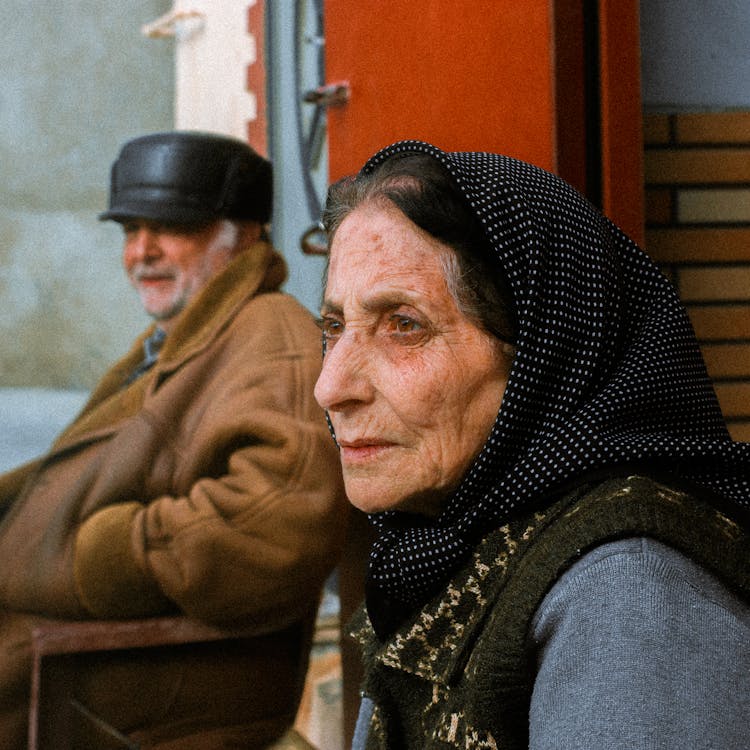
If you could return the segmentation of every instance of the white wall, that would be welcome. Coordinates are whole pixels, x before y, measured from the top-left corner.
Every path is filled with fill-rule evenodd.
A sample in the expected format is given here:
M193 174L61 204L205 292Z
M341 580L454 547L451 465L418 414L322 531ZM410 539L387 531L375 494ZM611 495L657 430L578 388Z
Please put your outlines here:
M58 390L38 388L0 388L0 472L6 471L46 453L55 438L74 417L83 406L87 395L87 391Z
M315 107L300 101L299 94L322 83L318 63L322 58L322 47L316 38L316 11L322 0L265 2L266 29L247 29L246 22L249 0L175 0L174 9L158 26L175 37L175 71L176 128L214 131L244 138L248 120L255 117L257 110L256 92L248 92L246 86L246 69L256 58L256 40L265 41L267 84L265 92L257 92L261 96L266 95L269 136L269 156L274 166L274 209L271 229L274 243L287 260L290 275L284 288L312 311L318 311L324 262L322 258L305 256L300 250L300 237L320 216L310 205L311 196L319 203L324 200L327 182L327 155L323 130L323 145L317 165L310 172L314 195L306 193L299 125L307 136ZM201 14L192 19L187 13Z

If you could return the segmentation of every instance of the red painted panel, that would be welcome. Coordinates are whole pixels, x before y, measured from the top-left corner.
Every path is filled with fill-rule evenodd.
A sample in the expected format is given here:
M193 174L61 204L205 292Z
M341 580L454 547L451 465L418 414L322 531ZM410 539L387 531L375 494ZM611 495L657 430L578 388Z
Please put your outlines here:
M349 81L352 97L345 106L329 109L329 165L331 180L354 171L377 149L401 138L421 138L449 150L489 150L509 154L554 171L585 192L586 159L583 51L583 3L579 0L480 0L458 3L450 0L356 0L324 0L327 82ZM637 240L643 239L643 195L638 0L599 0L600 111L601 135L601 178L603 210Z
M449 150L485 150L506 153L552 170L556 167L551 5L549 0L482 0L455 2L445 0L356 0L325 0L326 82L349 81L352 96L346 105L328 110L330 179L358 170L367 157L380 148L402 138L419 138Z
M636 241L643 244L645 238L644 217L642 113L640 73L639 0L599 0L602 155L603 211Z

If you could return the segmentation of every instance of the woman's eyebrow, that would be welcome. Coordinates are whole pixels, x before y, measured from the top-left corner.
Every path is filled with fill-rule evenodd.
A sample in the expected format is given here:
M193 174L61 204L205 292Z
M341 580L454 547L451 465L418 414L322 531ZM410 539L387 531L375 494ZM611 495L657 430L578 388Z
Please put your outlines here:
M320 310L320 316L332 315L343 320L347 319L347 311L351 318L353 313L375 318L395 310L404 305L424 311L424 299L421 295L410 290L377 292L358 301L355 310L344 311L344 306L329 299L323 300Z
M407 291L387 291L374 294L359 301L359 309L365 313L378 314L395 309L403 305L418 307L419 295ZM345 318L343 306L330 300L324 300L321 307L321 315L330 314Z
M326 300L322 302L320 313L321 315L330 314L334 314L343 317L343 308L339 305Z
M362 305L363 309L369 312L382 312L386 310L390 310L405 304L409 305L413 305L415 301L412 295L402 292L383 292L371 296L363 301Z

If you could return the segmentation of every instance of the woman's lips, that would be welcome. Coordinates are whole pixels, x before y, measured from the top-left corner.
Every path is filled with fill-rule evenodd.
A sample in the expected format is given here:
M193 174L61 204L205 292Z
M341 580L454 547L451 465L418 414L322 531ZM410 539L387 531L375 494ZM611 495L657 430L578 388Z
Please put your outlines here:
M394 447L396 443L375 439L359 439L353 441L339 440L340 453L342 462L349 464L364 463L379 458L389 449Z

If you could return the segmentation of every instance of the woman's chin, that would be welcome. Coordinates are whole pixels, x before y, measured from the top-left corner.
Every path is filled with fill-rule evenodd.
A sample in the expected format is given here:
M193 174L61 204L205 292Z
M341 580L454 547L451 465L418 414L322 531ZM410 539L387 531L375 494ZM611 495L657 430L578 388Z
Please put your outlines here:
M352 505L367 514L374 514L389 511L396 511L427 516L433 518L439 514L442 504L440 500L442 496L435 492L412 494L395 493L391 494L385 489L378 490L378 486L371 482L363 487L363 483L353 482L345 482L347 497Z
M397 504L391 504L384 502L382 496L374 497L368 494L363 495L354 491L347 490L347 496L352 506L367 514L374 514L390 510L398 510Z

